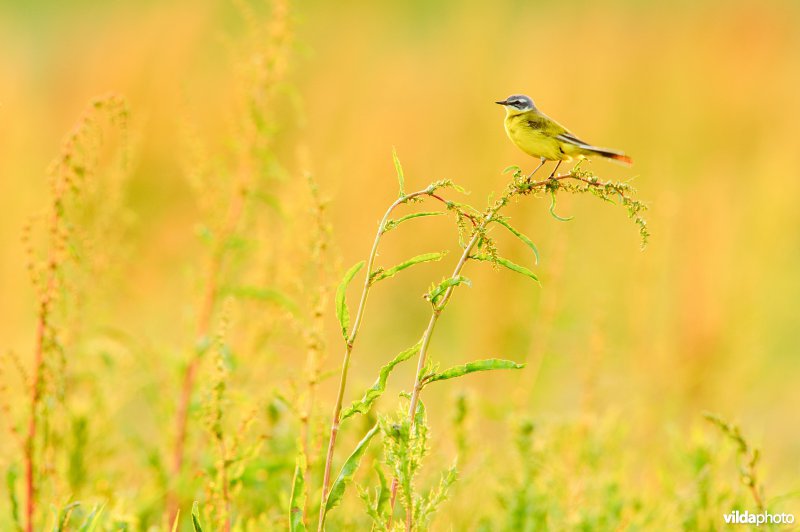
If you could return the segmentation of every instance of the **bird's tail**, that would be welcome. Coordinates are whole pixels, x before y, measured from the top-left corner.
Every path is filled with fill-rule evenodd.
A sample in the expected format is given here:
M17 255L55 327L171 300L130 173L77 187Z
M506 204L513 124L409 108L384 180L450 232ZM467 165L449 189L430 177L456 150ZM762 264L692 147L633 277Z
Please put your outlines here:
M632 166L633 162L632 158L620 152L603 148L591 147L589 150L601 156L618 162L622 164L628 166Z

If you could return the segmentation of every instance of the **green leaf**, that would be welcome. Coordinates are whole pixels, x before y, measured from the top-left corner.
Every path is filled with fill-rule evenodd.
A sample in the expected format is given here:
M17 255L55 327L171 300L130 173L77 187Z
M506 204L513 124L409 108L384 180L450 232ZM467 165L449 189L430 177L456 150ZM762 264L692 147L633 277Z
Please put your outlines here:
M399 184L399 196L401 197L405 196L405 192L404 173L395 148L393 147L392 155L394 164L396 171Z
M423 382L425 385L436 381L445 380L459 377L471 373L482 371L505 369L521 369L525 367L525 364L519 364L510 360L494 359L486 359L468 363L466 364L452 367L444 371L429 375L423 378Z
M426 211L422 212L418 212L409 214L401 217L395 220L388 220L382 232L385 233L395 228L399 225L404 222L415 218L433 216L443 215L448 213L442 211Z
M199 508L198 501L194 501L192 507L192 522L193 528L195 532L203 532L203 529L200 523L199 512Z
M301 448L297 456L291 495L290 502L290 532L305 532L306 528L303 517L307 496L305 481L306 457Z
M521 172L521 168L515 165L511 165L507 167L502 171L502 174L507 174L507 173L512 171L516 174Z
M539 261L539 254L538 249L532 240L528 237L514 228L506 221L502 219L496 219L492 221L494 221L505 227L513 234L518 238L524 242L533 252L535 257L535 264L538 265Z
M171 532L177 532L179 523L180 513L180 509L178 509L171 529Z
M353 452L346 460L339 474L333 484L327 499L323 516L323 523L326 514L340 503L347 485L352 479L371 440L378 431L378 423L364 436Z
M100 520L100 516L104 509L104 505L100 505L94 507L90 513L86 518L78 531L83 532L92 532L96 529L98 524Z
M247 299L276 304L282 307L294 315L299 315L299 307L294 301L283 293L275 289L252 286L229 286L222 289L222 295L229 295L241 299Z
M386 477L379 464L375 464L374 468L379 478L379 485L376 500L376 505L375 510L378 515L383 515L387 512L389 505L391 492Z
M22 526L20 522L19 513L19 504L16 495L16 481L18 477L18 473L16 465L12 464L8 469L6 473L6 484L11 510L11 516L18 529L22 531Z
M57 519L54 528L54 532L61 532L66 530L69 524L73 510L80 506L80 502L76 501L65 505L56 515ZM51 505L51 507L56 514L55 507Z
M378 270L372 273L371 276L370 282L373 283L392 277L399 272L416 264L441 260L445 256L447 252L432 252L418 255L386 270Z
M353 402L351 406L344 411L341 416L342 421L356 414L366 414L369 410L374 402L384 393L387 381L389 375L397 365L418 353L421 346L421 339L417 344L403 351L387 364L381 368L378 378L371 388L366 391L361 399Z
M560 221L565 222L569 221L573 219L573 217L569 217L565 218L560 216L555 213L556 197L555 191L551 190L551 202L549 210L550 214L557 220Z
M499 264L513 271L526 276L539 283L539 279L531 270L512 262L507 259L498 256L494 257L486 255L472 255L470 258L477 260Z
M432 193L441 188L449 188L454 190L460 193L468 194L467 190L453 182L452 180L448 179L441 179L443 180L438 180L430 184L426 189L428 193Z
M360 269L364 266L365 262L361 261L349 269L345 274L343 279L338 286L336 291L335 298L336 314L342 330L343 337L348 341L348 330L350 323L349 313L346 302L346 291L349 284Z
M432 304L436 304L438 301L444 294L448 288L457 286L461 284L464 284L471 287L471 282L468 278L461 276L457 276L455 277L447 278L434 287L430 289L426 297Z

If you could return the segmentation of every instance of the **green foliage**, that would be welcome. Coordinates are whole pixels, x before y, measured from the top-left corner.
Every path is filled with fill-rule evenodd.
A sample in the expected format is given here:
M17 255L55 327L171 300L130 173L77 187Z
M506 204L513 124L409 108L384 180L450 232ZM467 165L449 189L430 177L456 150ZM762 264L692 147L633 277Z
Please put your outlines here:
M298 316L300 315L299 305L283 292L277 289L271 288L252 286L230 286L222 289L220 293L221 296L230 296L241 299L258 301L267 303L271 303L283 308L293 315Z
M471 281L465 277L461 276L457 276L444 279L439 283L431 286L425 297L434 307L444 295L449 288L463 284L467 286L471 286Z
M456 481L458 476L456 467L452 466L443 473L437 486L418 498L414 510L414 523L421 529L425 529L429 524L434 515L441 505L447 499L450 489Z
M289 519L291 532L305 532L306 528L303 518L304 516L304 509L306 505L307 493L304 476L306 468L306 457L302 449L298 453L292 486L292 490L290 498L290 514Z
M486 359L468 363L461 365L452 367L444 371L428 374L422 377L422 383L423 385L438 381L452 379L476 372L504 369L521 369L525 367L525 364L519 364L512 361L499 359Z
M403 351L397 355L387 364L382 367L379 373L379 376L375 383L366 391L361 399L353 402L351 406L343 411L341 417L342 421L356 414L366 414L370 409L373 403L382 395L385 390L388 376L397 365L417 354L421 346L421 339L417 344Z
M370 274L370 283L374 284L382 280L392 277L401 271L417 264L428 262L439 261L448 253L446 252L432 252L418 255L386 270L380 269L376 270Z
M717 415L708 412L704 414L704 418L713 425L717 427L728 439L735 444L737 455L740 461L739 470L741 483L749 489L759 511L764 511L765 507L763 488L758 481L757 467L760 456L759 450L751 446L744 437L737 425L727 422Z
M19 515L19 504L16 495L16 482L18 477L18 473L16 465L12 464L8 469L6 473L6 486L11 514L12 520L16 528L21 531L22 527Z
M519 231L514 228L505 220L501 218L496 218L492 220L506 228L519 239L528 247L533 251L535 258L535 264L539 264L539 252L537 247L531 239Z
M422 492L416 489L417 479L424 460L429 452L429 430L424 404L420 401L412 423L402 407L393 417L382 417L379 422L384 444L384 460L398 482L400 498L407 514L411 515L410 523L413 530L425 530L439 507L447 498L448 492L457 479L457 472L454 466L443 473L437 485L429 490ZM386 513L374 512L373 523L379 530L383 529L381 525L388 517Z
M538 277L530 270L509 260L502 257L496 256L478 254L476 255L471 255L470 258L476 260L487 262L491 262L502 266L510 270L526 276L539 283Z
M100 521L101 515L104 509L104 504L99 506L95 506L90 513L86 518L79 529L80 532L93 532L97 527Z
M397 155L396 149L393 148L392 153L393 160L396 172L399 185L399 196L401 197L405 196L405 182L403 169L401 164Z
M424 211L420 212L417 212L405 215L395 220L389 219L384 227L382 232L385 233L397 227L404 222L412 219L425 217L438 216L447 214L446 212L440 211Z
M391 491L386 476L380 466L381 465L375 464L374 469L378 478L378 485L374 491L374 498L368 489L358 486L359 492L359 496L364 504L366 513L371 518L373 530L382 531L387 530L386 526L389 518Z
M575 217L562 217L555 213L556 201L556 197L555 190L551 188L550 193L551 201L550 203L549 212L553 218L557 220L562 222L566 222L570 221Z
M336 291L335 298L335 305L337 318L341 327L342 334L345 340L349 342L348 331L350 324L350 317L346 301L346 291L349 284L357 273L364 267L366 261L360 261L349 269L345 274Z
M332 486L326 502L323 517L340 503L345 491L346 487L351 481L371 440L378 431L379 427L376 423L358 444L354 450L344 463L340 472Z
M200 522L199 507L198 501L193 501L191 516L192 520L192 524L194 532L203 532L202 526Z
M62 508L56 512L56 523L53 529L53 532L62 532L66 530L68 526L73 510L80 506L80 502L73 502L66 505Z

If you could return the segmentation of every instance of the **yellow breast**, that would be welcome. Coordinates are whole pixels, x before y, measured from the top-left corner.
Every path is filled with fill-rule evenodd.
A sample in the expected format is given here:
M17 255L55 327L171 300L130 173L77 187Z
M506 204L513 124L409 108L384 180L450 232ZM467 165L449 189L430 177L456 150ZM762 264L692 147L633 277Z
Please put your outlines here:
M544 132L530 127L526 118L520 114L515 115L510 115L505 118L504 124L507 135L514 144L527 154L533 157L551 160L566 160L570 159L569 155L562 152L559 147L561 143L557 140L549 136Z

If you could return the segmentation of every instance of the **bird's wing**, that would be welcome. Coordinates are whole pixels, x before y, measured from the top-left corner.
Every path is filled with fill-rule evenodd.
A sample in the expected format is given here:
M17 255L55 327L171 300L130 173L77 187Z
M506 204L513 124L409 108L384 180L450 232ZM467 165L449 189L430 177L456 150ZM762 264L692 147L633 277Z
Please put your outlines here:
M582 140L578 139L575 135L568 131L564 131L563 133L556 135L556 138L562 141L582 147L587 147L591 145Z

